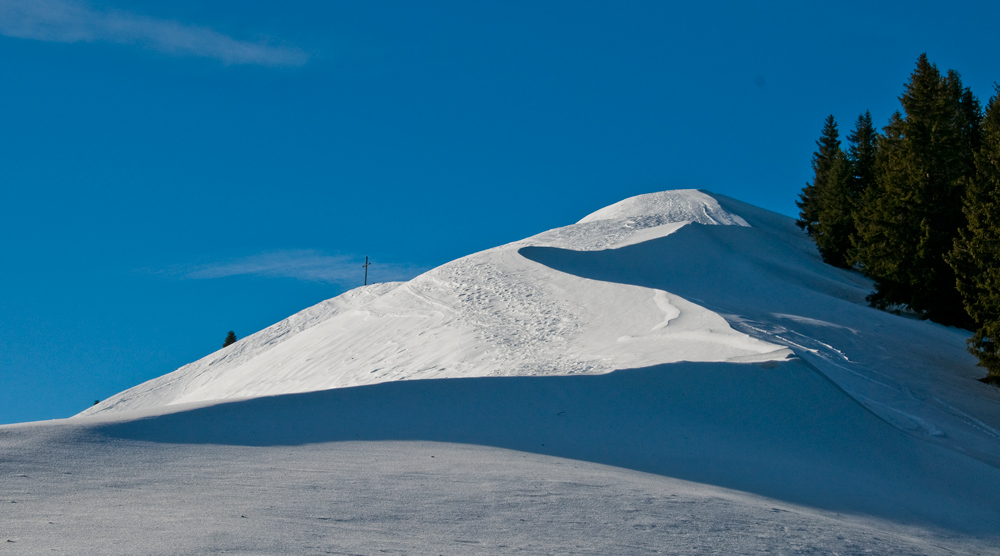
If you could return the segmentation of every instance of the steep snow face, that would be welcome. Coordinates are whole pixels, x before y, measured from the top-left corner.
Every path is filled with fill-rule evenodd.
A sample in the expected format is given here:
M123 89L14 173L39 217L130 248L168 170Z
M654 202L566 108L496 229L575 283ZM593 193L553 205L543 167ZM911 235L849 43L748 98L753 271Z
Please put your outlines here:
M121 393L84 412L128 411L172 404L272 395L411 379L488 376L593 374L679 361L765 361L786 359L792 351L735 330L720 315L663 290L582 278L524 258L518 250L531 245L590 251L666 235L691 222L747 226L743 219L722 209L713 197L695 190L676 190L631 198L586 217L580 223L459 259L405 283L379 284L351 291L313 307L174 372Z

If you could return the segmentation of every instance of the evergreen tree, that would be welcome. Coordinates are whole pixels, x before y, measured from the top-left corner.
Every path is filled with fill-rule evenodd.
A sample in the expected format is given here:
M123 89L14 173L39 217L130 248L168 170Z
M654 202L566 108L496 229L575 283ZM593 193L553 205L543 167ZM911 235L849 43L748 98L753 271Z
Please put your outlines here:
M989 101L981 130L981 147L974 159L976 172L967 182L964 210L969 225L961 233L948 260L956 272L958 289L962 296L967 311L980 327L969 341L969 349L979 360L979 364L988 370L988 381L1000 384L1000 102L995 95Z
M813 153L812 164L814 172L814 179L812 184L807 183L800 195L800 200L796 202L800 210L800 217L796 222L798 226L813 235L821 207L821 193L826 183L827 176L835 155L840 149L839 133L834 117L831 115L826 118L820 139L816 141L818 150Z
M974 154L980 149L982 141L982 133L983 115L980 104L969 88L963 88L961 84L960 75L953 70L949 70L947 80L949 88L949 98L953 101L957 98L958 108L957 120L958 132L961 138L962 146L956 154L956 161L968 171L970 176L975 172Z
M974 98L961 84L959 75L952 71L944 78L922 53L900 100L906 116L896 113L885 130L885 137L877 142L875 183L865 195L862 205L856 213L857 236L854 243L857 256L865 273L875 281L875 292L867 298L874 307L906 306L932 320L950 325L969 326L971 322L955 286L955 272L945 259L965 222L962 207L965 176L971 173L971 145L975 135L971 121L977 119Z
M236 342L237 338L234 331L229 331L227 336L222 347L224 348L229 346Z
M877 134L875 130L870 112L866 112L858 117L855 128L848 137L849 146L848 153L848 158L852 163L854 174L853 193L858 198L875 183L875 161L877 149Z
M895 182L882 176L889 173L889 178L894 177L889 170L889 162L898 158L889 154L900 149L902 139L903 116L897 110L883 129L884 135L877 137L878 148L874 168L874 183L861 197L861 202L854 213L855 225L855 235L852 242L853 250L865 274L871 277L879 276L875 284L876 292L868 297L870 304L885 309L889 303L881 303L882 298L898 298L896 291L903 288L893 283L890 277L902 262L896 244L900 239L893 234L896 209L890 202L898 193L892 186Z
M838 149L831 162L824 187L820 192L820 209L817 222L813 227L813 235L823 260L829 264L842 268L849 268L851 264L849 253L851 249L851 239L854 230L853 211L853 167L846 154Z
M827 175L825 188L821 191L821 200L817 223L814 227L814 237L825 263L844 268L850 268L855 262L851 241L855 235L855 223L854 214L862 196L874 181L874 166L876 147L876 137L870 113L866 112L858 117L855 128L848 137L849 147L847 153L837 150Z

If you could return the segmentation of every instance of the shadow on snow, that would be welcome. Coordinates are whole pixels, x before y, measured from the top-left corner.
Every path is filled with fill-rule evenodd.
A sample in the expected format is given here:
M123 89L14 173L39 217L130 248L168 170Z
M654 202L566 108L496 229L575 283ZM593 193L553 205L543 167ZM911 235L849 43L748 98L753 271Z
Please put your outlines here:
M731 488L835 511L850 511L996 534L1000 514L994 502L1000 498L1000 471L975 460L913 438L884 423L799 359L766 368L757 364L679 363L591 376L478 378L407 381L236 401L135 420L97 425L97 432L108 437L158 442L274 446L329 442L396 440L452 442L496 447L600 463Z

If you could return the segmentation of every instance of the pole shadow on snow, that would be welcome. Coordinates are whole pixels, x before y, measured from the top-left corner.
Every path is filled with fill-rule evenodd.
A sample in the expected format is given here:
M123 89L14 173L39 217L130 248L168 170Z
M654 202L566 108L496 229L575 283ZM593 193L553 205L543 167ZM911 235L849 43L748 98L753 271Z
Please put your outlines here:
M995 533L1000 514L994 503L1000 495L1000 471L978 461L920 442L888 426L802 362L794 359L771 368L751 364L681 363L588 376L476 378L406 381L229 402L131 421L95 425L99 435L140 441L258 446L281 446L350 441L436 441L490 446L611 465L731 488L835 511L855 512Z

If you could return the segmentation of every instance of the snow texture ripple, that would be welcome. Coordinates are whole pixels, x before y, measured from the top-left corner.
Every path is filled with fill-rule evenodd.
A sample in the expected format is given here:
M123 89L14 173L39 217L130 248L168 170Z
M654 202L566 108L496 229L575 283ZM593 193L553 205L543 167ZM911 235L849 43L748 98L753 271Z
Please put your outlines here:
M963 347L969 332L870 309L864 300L873 285L859 274L823 265L812 241L788 218L703 190L676 190L633 197L590 214L580 222L455 260L405 283L377 284L345 292L171 373L124 391L71 419L0 427L0 550L15 554L331 553L436 554L832 554L997 554L1000 541L1000 390L974 380L983 374Z

